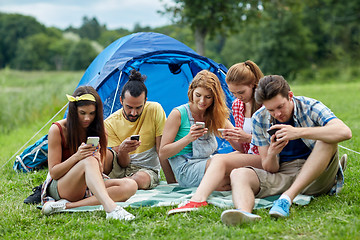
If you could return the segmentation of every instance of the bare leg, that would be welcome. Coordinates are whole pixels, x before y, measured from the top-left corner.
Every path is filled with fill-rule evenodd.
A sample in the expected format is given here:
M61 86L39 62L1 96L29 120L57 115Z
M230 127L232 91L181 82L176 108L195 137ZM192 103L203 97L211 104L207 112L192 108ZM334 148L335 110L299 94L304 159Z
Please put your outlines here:
M229 182L229 176L232 170L241 167L248 166L252 166L258 168L262 168L260 155L244 154L237 151L227 154L219 154L214 156L211 160L209 165L206 170L205 174L199 186L194 194L191 199L192 201L201 202L206 201L210 194L215 190L230 190L230 185L228 188L224 187L224 183Z
M299 174L289 189L284 192L292 200L303 190L318 177L322 174L327 167L330 161L337 150L337 144L331 144L325 143L321 141L317 141L313 150L303 166Z
M139 171L137 172L129 178L134 180L137 184L137 188L140 189L147 189L149 188L151 183L151 179L148 173L147 173L143 171Z
M137 190L137 185L135 181L131 179L127 178L122 178L124 179L110 179L105 181L105 186L110 197L114 202L121 202L125 201L135 194ZM97 196L91 196L93 197L86 198L76 202L71 202L66 204L66 208L70 209L71 208L79 207L84 206L92 206L101 204L97 198L95 197Z
M160 160L161 167L164 173L166 180L168 184L172 183L176 183L177 182L175 176L173 172L170 164L169 163L168 159L163 159L165 160Z
M248 168L239 168L232 171L230 176L232 189L232 195L233 201L235 208L251 213L253 209L255 202L255 194L259 193L260 187L260 183L258 178L256 174L252 169Z
M58 189L60 197L72 202L82 200L84 194L87 186L104 208L105 212L110 212L116 208L116 204L110 197L105 186L105 184L100 171L98 161L93 157L89 157L80 161L69 170L63 177L59 179L58 184Z

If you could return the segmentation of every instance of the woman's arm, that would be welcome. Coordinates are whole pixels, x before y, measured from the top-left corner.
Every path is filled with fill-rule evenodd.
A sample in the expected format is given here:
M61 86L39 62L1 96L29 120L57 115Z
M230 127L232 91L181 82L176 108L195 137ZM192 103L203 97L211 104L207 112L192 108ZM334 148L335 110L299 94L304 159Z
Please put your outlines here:
M173 156L180 152L181 150L191 142L190 140L185 138L181 139L178 141L174 142L176 136L178 132L181 122L181 115L179 111L175 109L169 114L169 115L165 123L161 140L159 151L159 155L160 161L161 161L168 158Z
M78 151L69 158L63 162L61 162L62 156L61 134L59 128L55 125L51 125L48 136L48 165L50 174L52 178L56 180L61 178L63 176L78 162L82 159L92 155L95 150L94 146L83 144L79 147Z
M180 112L175 108L170 114L167 120L166 120L164 128L160 146L159 155L160 160L163 160L173 156L180 152L183 149L190 143L207 133L207 128L201 128L195 124L191 126L188 134L184 137L175 142L174 141L179 129L181 122L181 116Z

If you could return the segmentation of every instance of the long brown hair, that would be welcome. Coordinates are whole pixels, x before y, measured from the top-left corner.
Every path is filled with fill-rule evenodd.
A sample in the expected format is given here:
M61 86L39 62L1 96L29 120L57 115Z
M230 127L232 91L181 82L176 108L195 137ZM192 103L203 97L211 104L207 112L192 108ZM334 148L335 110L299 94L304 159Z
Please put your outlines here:
M219 135L217 128L224 128L226 120L229 116L229 110L226 105L225 95L223 91L219 80L217 76L213 73L207 70L202 70L195 76L191 83L189 87L188 92L189 101L193 103L193 93L196 88L199 87L205 88L211 92L213 96L213 102L211 106L206 109L205 116L205 123L209 131Z
M73 102L69 102L69 106L68 110L66 126L67 128L67 139L68 145L70 149L71 154L75 154L81 144L81 143L86 141L86 139L81 139L78 114L77 108L81 106L93 105L96 107L96 111L95 118L86 131L86 137L91 136L100 136L100 149L101 159L105 158L107 143L105 132L103 117L103 105L100 97L94 88L90 86L81 86L76 89L72 95L73 97L80 96L86 94L90 94L95 97L95 101L86 100L82 100Z
M258 85L260 79L264 76L262 72L258 66L253 62L251 60L247 60L247 61L240 63L235 64L229 68L229 69L226 75L226 81L229 85L229 83L237 85L249 85L253 84L254 85L253 90L251 115L262 106L255 101L254 93L255 95L255 90Z

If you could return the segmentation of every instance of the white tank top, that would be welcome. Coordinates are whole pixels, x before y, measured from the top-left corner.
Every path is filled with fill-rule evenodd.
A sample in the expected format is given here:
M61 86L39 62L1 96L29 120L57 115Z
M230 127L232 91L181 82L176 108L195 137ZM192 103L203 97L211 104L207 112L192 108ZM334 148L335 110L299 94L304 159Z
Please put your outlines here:
M244 121L243 129L246 133L251 134L252 134L252 123L251 118L245 118Z

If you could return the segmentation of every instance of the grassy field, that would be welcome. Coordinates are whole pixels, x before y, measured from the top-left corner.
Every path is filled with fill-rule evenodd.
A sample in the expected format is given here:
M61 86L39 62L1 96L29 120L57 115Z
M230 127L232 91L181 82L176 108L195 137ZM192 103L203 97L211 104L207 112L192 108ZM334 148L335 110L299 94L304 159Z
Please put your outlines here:
M197 212L168 217L166 213L171 207L126 209L136 216L136 220L131 222L107 221L103 212L60 214L44 217L36 207L23 204L23 200L31 193L31 188L40 184L45 179L46 171L40 171L27 174L17 174L12 169L14 159L8 159L66 103L65 93L71 93L81 77L82 73L33 72L27 73L4 70L0 72L0 101L1 105L0 122L0 239L167 239L293 239L360 239L360 186L359 182L360 170L360 157L358 153L340 148L340 154L347 153L349 157L344 189L337 197L323 196L313 199L308 206L292 206L290 218L275 220L270 218L266 209L255 211L263 218L260 222L239 227L227 227L221 223L220 216L223 209L212 206L206 207ZM351 127L354 136L351 140L341 143L341 146L360 152L359 141L360 125L360 78L356 81L350 81L324 84L314 83L303 85L297 83L293 85L294 95L305 95L320 100L332 109L335 114ZM32 142L44 135L48 131L46 127ZM55 120L62 118L63 112Z

